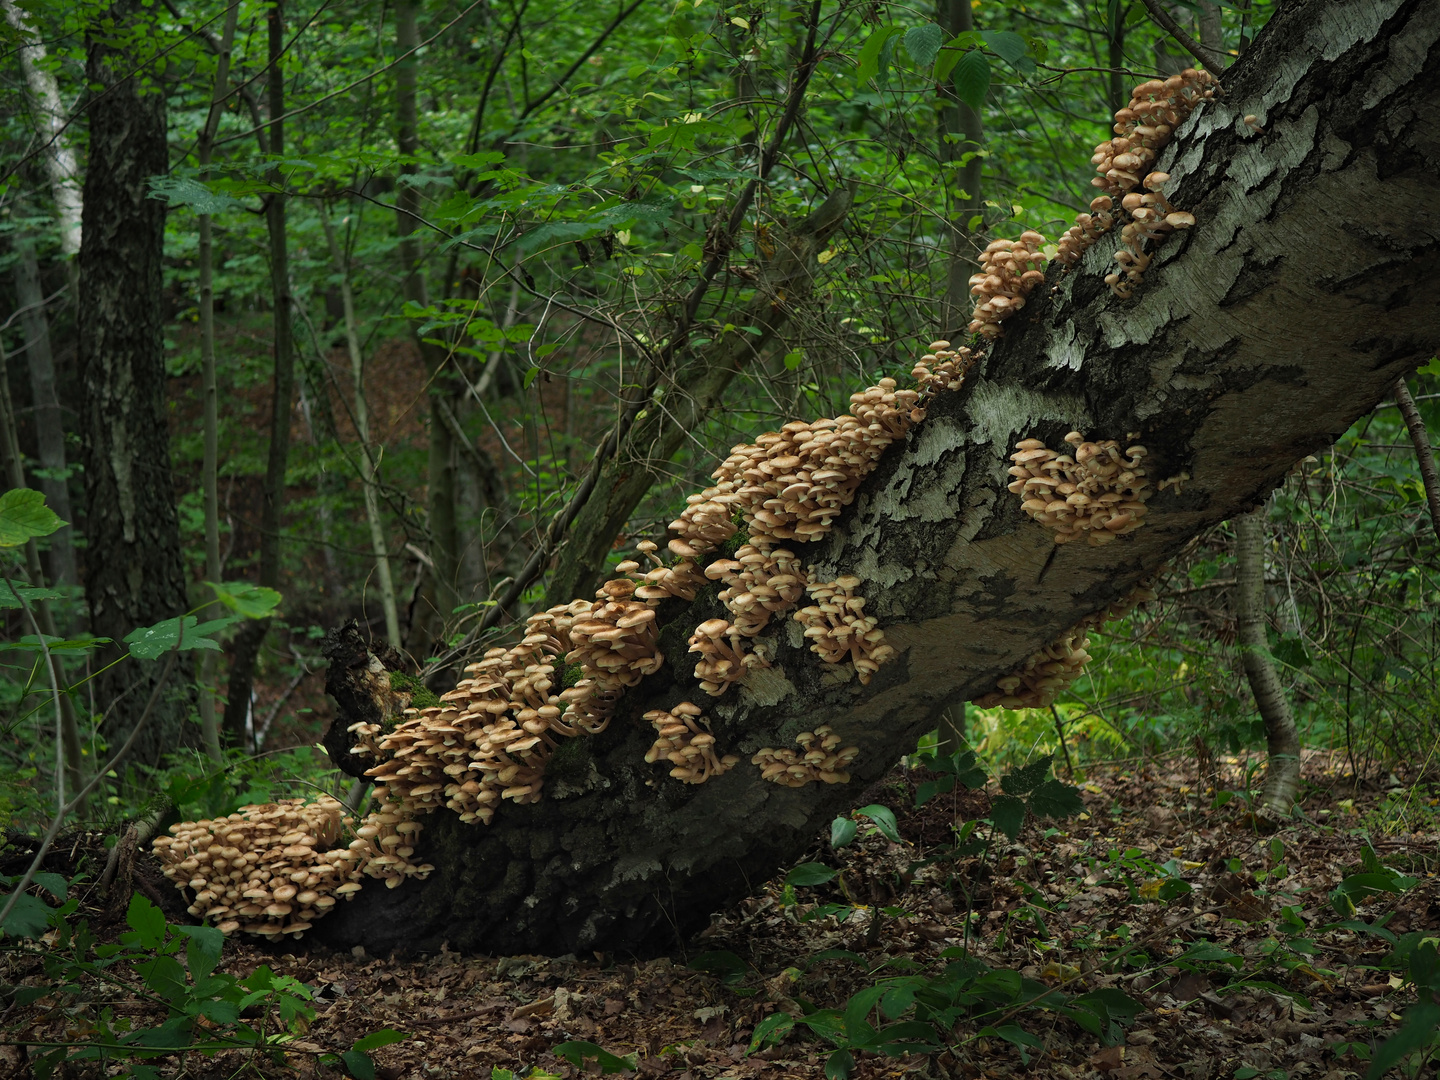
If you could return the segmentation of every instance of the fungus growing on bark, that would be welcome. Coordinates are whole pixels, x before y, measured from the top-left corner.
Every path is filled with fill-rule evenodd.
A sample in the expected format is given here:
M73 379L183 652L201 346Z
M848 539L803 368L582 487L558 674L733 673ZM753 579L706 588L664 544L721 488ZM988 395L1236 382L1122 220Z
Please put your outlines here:
M1051 704L1060 691L1078 678L1088 660L1089 631L1110 620L1121 618L1140 604L1156 599L1152 575L1134 587L1126 596L1112 603L1102 610L1085 617L1055 640L1027 658L1021 668L997 680L996 689L972 700L980 708L1000 707L1007 709L1042 708Z
M762 748L752 758L752 763L760 767L762 779L784 786L797 788L816 781L827 783L846 783L850 781L849 765L859 755L858 747L840 747L842 739L827 726L823 725L814 730L800 733L795 739L800 751L784 748Z
M988 338L999 337L1002 323L1023 308L1030 291L1043 280L1046 256L1039 250L1045 239L1039 232L1025 231L1018 241L996 240L990 243L980 257L980 271L969 279L970 293L977 298L968 330Z
M1028 438L1017 443L1009 473L1014 479L1007 488L1022 499L1022 509L1033 519L1053 531L1055 543L1064 544L1085 535L1092 546L1104 545L1140 527L1151 491L1142 462L1148 451L1142 446L1131 446L1122 454L1116 441L1089 442L1078 431L1066 435L1074 456L1050 450L1042 441Z
M715 739L699 707L687 701L673 706L668 710L653 710L644 714L644 719L650 721L657 731L657 738L645 756L646 763L668 762L671 766L670 776L685 783L698 784L727 771L740 761L736 755L717 756L714 749Z
M713 696L720 696L751 667L769 665L759 654L745 651L740 632L724 619L715 618L701 623L689 639L689 652L700 654L694 670L702 690Z
M963 383L964 377L977 357L968 347L952 348L950 341L941 339L930 343L927 351L912 369L912 375L926 396L942 390L958 390ZM918 422L924 417L923 408L918 415L912 414L912 419Z
M827 664L839 665L848 659L852 662L862 684L868 683L879 666L896 655L894 648L888 645L875 617L863 614L866 598L854 594L861 584L861 578L846 574L831 582L818 582L812 572L806 589L814 603L797 611L793 617L805 627L804 635L810 642L810 648Z
M352 824L339 801L327 795L312 803L297 798L264 805L250 805L219 819L177 823L151 845L164 873L178 888L194 890L188 913L211 921L225 934L241 930L277 941L286 934L298 938L335 905L337 896L347 898L359 889L359 857L344 845L336 846L344 828Z

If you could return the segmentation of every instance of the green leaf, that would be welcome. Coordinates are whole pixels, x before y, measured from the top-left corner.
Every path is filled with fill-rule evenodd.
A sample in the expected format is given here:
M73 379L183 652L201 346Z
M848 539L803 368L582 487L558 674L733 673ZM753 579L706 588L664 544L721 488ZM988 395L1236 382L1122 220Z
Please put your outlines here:
M953 790L956 782L956 777L952 775L933 781L926 781L917 785L914 804L917 808L921 807L937 794L945 794Z
M22 607L22 600L32 603L39 601L62 600L66 598L66 593L55 589L35 587L23 584L12 587L10 582L0 580L0 609L18 609Z
M1399 1031L1378 1048L1366 1076L1366 1080L1377 1080L1409 1055L1430 1047L1440 1026L1440 1005L1432 1001L1418 1004L1406 1010L1402 1015L1402 1025Z
M146 950L157 950L164 944L166 923L164 913L138 892L133 895L127 910L126 920L133 933L134 941L125 940L133 935L127 934L122 937L122 942L128 945L132 944Z
M69 639L47 635L43 639L45 645L53 655L82 655L86 652L110 642L110 638L96 637L88 637ZM36 635L26 635L13 642L0 643L0 651L17 651L40 652L42 648L42 638Z
M67 524L45 505L43 493L28 488L14 488L0 495L0 547L7 548L21 546L31 539L47 536Z
M898 826L894 813L887 806L872 804L856 811L859 815L869 818L886 838L895 843L901 842Z
M0 928L6 935L27 938L40 938L46 931L52 909L40 899L27 893L22 893L16 900L15 905L6 917ZM10 894L0 894L0 910L9 902Z
M857 84L862 87L878 75L881 51L887 41L893 36L902 32L903 27L891 25L880 28L873 32L862 48L859 57L859 64L856 74Z
M833 848L840 848L852 842L858 831L857 825L853 819L843 816L838 816L832 821L830 842Z
M1061 820L1084 812L1085 806L1079 790L1074 786L1052 778L1043 782L1033 791L1028 800L1030 810L1038 816Z
M916 67L922 69L931 69L944 38L943 30L933 22L920 26L911 28L904 35L904 45Z
M972 49L983 41L982 35L974 31L968 31L952 39L944 45L937 56L932 77L936 83L944 83L967 50Z
M352 1049L341 1054L341 1060L346 1070L354 1080L375 1080L376 1074L373 1061L368 1055L363 1052Z
M1018 838L1025 822L1026 808L1024 801L1011 795L1000 795L995 798L990 809L990 817L996 828L1011 840Z
M578 1068L583 1068L586 1059L593 1059L599 1064L603 1074L611 1074L623 1071L633 1071L637 1067L631 1061L617 1056L593 1043L582 1041L568 1041L553 1048L552 1052Z
M794 1029L795 1020L786 1012L775 1012L768 1016L755 1027L746 1054L753 1053L766 1046L778 1044Z
M991 78L989 64L983 53L976 48L965 54L954 67L953 78L955 92L960 99L977 111L983 109Z
M359 1051L366 1052L397 1043L409 1038L410 1034L391 1028L384 1028L366 1035L354 1042L352 1049Z
M147 961L135 964L135 970L150 989L158 995L173 1003L178 1003L188 996L188 987L184 968L173 956L161 955Z
M1001 780L1001 790L1007 794L1015 796L1025 796L1035 791L1048 776L1052 759L1051 755L1047 755L1005 775Z
M786 353L783 359L786 369L792 371L798 370L802 366L804 358L803 350L797 349Z
M191 978L197 982L207 977L219 963L224 941L224 934L214 926L176 926L176 930L188 938L186 947L187 965Z
M216 599L238 615L251 619L266 618L273 614L282 600L281 594L273 589L245 582L207 583L216 595Z
M244 204L227 193L215 190L193 177L173 176L162 175L149 178L149 197L167 202L170 206L185 206L198 215L214 215L232 209L244 209Z
M69 883L65 877L59 874L48 872L37 872L32 879L32 883L48 892L56 899L62 902L67 899Z
M1034 69L1033 61L1029 61L1027 70L1028 50L1025 40L1018 34L1008 31L993 32L985 30L983 37L988 48L1022 73L1027 74Z
M183 635L181 619L170 619L149 627L137 628L123 639L129 646L130 654L140 659L152 660L177 647L182 651L198 649L221 650L221 645L207 636L240 621L239 616L229 616L200 623L195 616L185 615L183 619Z
M785 883L797 887L806 887L824 884L836 877L838 872L820 863L802 863L793 868L786 876Z

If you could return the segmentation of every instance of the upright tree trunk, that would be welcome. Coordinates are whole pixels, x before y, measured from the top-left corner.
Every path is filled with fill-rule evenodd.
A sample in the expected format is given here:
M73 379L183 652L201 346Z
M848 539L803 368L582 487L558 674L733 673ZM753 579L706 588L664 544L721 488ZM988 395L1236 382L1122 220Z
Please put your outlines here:
M198 215L199 230L197 260L202 369L203 429L202 481L206 577L217 584L223 580L219 541L218 478L218 397L215 346L212 219L207 213ZM217 65L210 106L196 147L201 182L208 178L213 145L228 87L228 77L239 6L234 4L227 13L217 54ZM201 662L199 702L203 742L213 760L221 758L221 742L214 687L220 655L212 650L205 650Z
M1272 816L1288 816L1297 794L1300 777L1299 738L1289 703L1276 671L1268 644L1265 587L1266 507L1262 507L1232 520L1236 534L1236 583L1234 596L1243 666L1266 730L1268 768L1261 796L1261 810Z
M805 548L801 558L823 582L852 573L896 655L863 687L847 670L827 672L790 619L765 632L772 667L753 670L723 697L711 699L697 684L686 642L697 624L723 612L711 593L656 609L663 668L626 693L603 735L561 741L537 803L501 803L490 825L466 824L446 809L426 815L414 858L435 865L430 878L389 889L371 884L313 931L334 946L512 951L665 948L810 844L833 814L851 807L956 698L974 699L1085 616L1104 611L1204 530L1259 502L1300 458L1335 439L1440 346L1440 267L1434 240L1440 193L1440 12L1430 0L1385 0L1367 5L1288 1L1226 79L1226 96L1198 110L1156 164L1174 177L1170 201L1195 215L1196 226L1161 243L1133 299L1118 301L1102 282L1120 237L1108 236L1074 268L1055 267L956 392L941 393L906 439L889 448L828 537ZM1055 449L1074 430L1146 447L1145 470L1153 482L1189 475L1150 498L1143 527L1107 546L1063 545L1024 513L1006 472L1018 441L1037 437ZM740 757L734 769L696 785L678 783L644 757L656 734L643 713L690 699L711 716L717 751ZM822 722L858 753L849 782L786 788L764 781L750 758L763 747L787 747ZM334 721L339 738L365 706L364 650L333 651L335 689L355 691ZM1260 116L1264 136L1242 122Z
M942 88L941 160L962 163L953 173L952 209L947 277L941 336L959 342L968 337L966 329L973 305L968 282L977 265L975 238L980 228L971 224L975 217L983 214L983 118L979 112L957 95L953 85ZM940 0L942 24L950 37L974 30L971 0Z
M433 587L430 591L431 610L422 616L427 639L438 640L460 601L456 591L459 540L456 523L456 477L454 436L445 418L447 398L454 396L443 368L446 358L443 351L420 340L418 331L415 338L425 360L429 388L427 510ZM418 46L418 0L401 0L396 5L397 50L406 57L396 64L396 92L397 146L402 157L411 157L419 151L416 95L418 60L413 51ZM404 274L404 295L407 301L425 308L429 304L418 236L420 202L419 191L406 179L418 171L415 162L402 163L396 200L400 255Z
M76 160L67 127L70 118L62 100L54 74L46 67L47 51L44 43L36 42L18 48L21 68L36 123L36 131L44 152L42 156L56 209L60 230L61 251L67 260L79 253L82 237L82 192ZM22 38L29 39L33 32L16 0L0 0L6 19ZM72 285L75 280L72 267Z
M273 589L279 585L281 565L280 531L289 453L292 400L294 396L294 356L286 213L287 198L278 168L271 174L277 189L268 196L266 212L273 309L274 365L271 427L262 502L259 549L259 584ZM256 662L270 619L247 621L236 636L224 721L232 742L244 746ZM282 0L274 0L268 16L269 69L268 74L269 152L278 156L284 153L284 17Z
M379 593L385 622L387 640L392 647L398 649L402 643L395 589L391 572L384 522L380 512L378 488L371 446L367 404L364 389L364 362L346 256L337 236L327 206L323 202L318 206L334 272L338 275L347 347L351 368L353 401L352 414L359 444L357 458L376 574L376 588Z
M55 369L38 263L30 237L16 234L14 245L17 257L14 269L16 296L26 341L25 352L30 378L37 449L40 465L47 475L39 477L39 487L45 494L47 503L65 522L74 523L68 484L64 421L57 392ZM75 531L72 523L48 537L51 580L56 584L75 585L79 583L73 538Z
M95 90L88 108L90 141L84 191L83 242L80 251L79 344L83 398L80 422L87 508L87 548L84 573L93 631L118 643L132 630L183 614L187 598L169 450L161 305L165 205L149 196L148 180L168 171L165 96L161 86L142 87L130 57L97 38L87 42L87 80ZM194 741L187 721L194 703L190 653L183 653L132 752L132 760L157 765L164 754ZM116 746L142 714L162 669L162 662L130 660L100 674L95 693L108 712L101 733ZM118 0L108 12L121 25L133 21L143 9L138 0ZM125 646L113 643L98 658L101 666L123 652Z

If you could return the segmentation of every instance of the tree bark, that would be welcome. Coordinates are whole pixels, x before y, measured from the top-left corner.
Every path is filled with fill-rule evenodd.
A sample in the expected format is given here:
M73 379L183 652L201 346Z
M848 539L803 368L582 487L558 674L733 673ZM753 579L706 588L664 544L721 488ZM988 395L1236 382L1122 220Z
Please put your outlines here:
M83 399L80 427L86 492L87 547L84 574L93 632L119 643L131 630L182 614L188 607L169 450L161 308L164 203L149 197L148 180L168 170L164 90L125 77L132 60L97 38L87 42L87 81L97 89L89 105L90 144L84 191L83 242L80 249L79 344ZM164 754L193 742L187 719L194 704L190 652L177 657L175 677L167 685L133 751L136 761L157 765ZM107 709L101 731L113 746L123 740L144 711L163 664L134 659L100 674L95 694ZM109 11L118 22L134 19L142 7L136 0L119 0ZM97 657L99 667L123 653L125 646L113 643Z
M905 442L891 447L826 540L800 547L803 560L823 581L854 573L897 654L867 685L824 671L791 620L773 629L774 667L755 670L724 698L711 699L696 687L684 643L696 623L722 611L713 599L661 608L659 641L668 664L628 693L602 736L566 741L553 759L541 802L502 806L489 826L467 826L447 811L427 816L416 856L436 865L431 877L392 890L370 886L315 929L322 941L374 951L440 947L493 953L666 948L811 844L825 822L888 770L953 699L973 699L1082 617L1102 610L1178 553L1191 536L1261 501L1300 457L1324 447L1391 391L1396 377L1431 357L1440 339L1440 9L1421 0L1343 6L1312 0L1286 5L1226 79L1226 97L1197 111L1156 165L1176 178L1172 202L1195 214L1198 225L1162 244L1133 300L1117 301L1102 281L1119 237L1105 238L1071 271L1056 267L959 391L939 396ZM1191 476L1150 499L1145 526L1109 546L1057 545L1006 490L1008 458L1018 440L1034 436L1056 447L1069 430L1143 443L1152 477ZM642 712L690 699L711 717L719 751L741 755L738 767L701 785L680 785L642 759L654 735ZM763 782L747 759L763 746L781 747L822 721L860 752L850 783L785 789ZM337 690L370 662L331 665ZM339 694L339 732L364 713ZM1247 113L1259 116L1264 136L1242 122Z
M50 574L52 583L73 586L79 583L73 537L75 533L67 473L64 420L57 392L55 369L39 267L30 237L16 235L14 245L17 257L14 269L16 297L26 341L25 352L30 378L37 454L41 466L48 475L39 478L39 487L45 494L47 503L62 520L71 523L48 538Z
M272 412L266 474L262 492L258 584L275 589L280 583L281 559L281 523L290 440L292 402L294 395L294 357L291 290L289 276L286 194L281 173L276 169L271 175L277 189L268 196L265 209L272 288L274 355ZM246 746L246 720L249 715L255 666L271 620L248 620L235 637L224 720L232 744ZM270 117L268 151L277 156L284 153L284 17L282 0L274 0L267 17L269 40L268 108Z
M1275 668L1268 643L1265 590L1266 509L1263 504L1260 508L1232 519L1236 534L1236 566L1235 605L1243 667L1264 724L1267 746L1267 773L1260 797L1261 812L1274 817L1287 817L1296 798L1300 777L1300 742L1290 705Z

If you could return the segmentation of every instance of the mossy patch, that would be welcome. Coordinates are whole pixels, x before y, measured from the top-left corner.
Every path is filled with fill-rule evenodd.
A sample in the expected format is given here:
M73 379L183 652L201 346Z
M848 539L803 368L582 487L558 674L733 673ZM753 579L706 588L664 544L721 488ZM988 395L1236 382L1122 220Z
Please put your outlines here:
M593 757L583 738L567 738L560 741L545 767L547 780L559 781L567 783L574 787L583 787L590 774Z
M391 690L410 695L410 708L422 709L441 705L442 701L417 678L401 672L391 671L389 675Z

